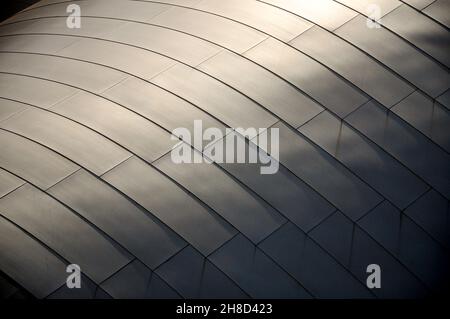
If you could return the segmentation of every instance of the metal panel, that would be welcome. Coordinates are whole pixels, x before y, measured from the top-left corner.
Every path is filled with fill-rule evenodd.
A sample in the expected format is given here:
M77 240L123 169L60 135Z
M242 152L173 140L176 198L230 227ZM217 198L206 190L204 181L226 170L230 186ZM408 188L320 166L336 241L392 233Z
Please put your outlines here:
M217 166L206 163L176 164L171 160L171 153L155 162L155 166L173 178L194 194L218 213L255 243L257 243L271 233L286 220L272 208L222 171Z
M166 260L187 244L181 238L160 222L134 205L126 198L110 187L85 171L81 170L49 189L48 192L76 211L85 218L103 230L114 239L125 247L149 267L154 268Z
M200 65L200 69L232 86L248 96L293 126L297 127L309 120L324 109L322 107L300 92L294 87L267 71L255 64L239 56L226 51L224 51ZM241 74L246 74L245 78ZM232 69L229 65L233 65Z
M434 97L447 90L450 85L450 76L447 70L406 42L400 37L389 31L384 28L367 28L367 19L363 17L358 17L339 28L335 33L349 41L377 59L387 66L424 91ZM385 44L380 47L380 43Z
M156 77L153 82L179 95L221 120L227 125L235 128L240 127L247 128L251 127L258 128L266 128L278 121L254 102L222 83L194 69L181 65L177 65Z
M349 44L338 38L336 36L317 27L313 27L299 36L291 42L293 46L315 58L338 73L384 105L389 107L400 101L414 90L413 88L391 72L387 70L380 64L375 61Z
M232 237L236 232L232 227L194 199L172 182L154 169L148 165L137 159L131 158L106 174L104 178L107 182L113 185L144 207L175 231L205 255L214 250Z
M225 298L240 299L248 297L234 282L219 270L208 260L189 246L184 249L156 270L156 273L169 283L185 298L191 299L196 298L209 298L207 299Z
M36 297L41 298L46 296L64 283L67 275L65 263L50 252L42 245L30 237L24 232L0 216L0 268L11 278L24 287Z
M350 86L326 68L300 52L280 42L273 39L269 39L248 51L245 56L258 63L289 81L321 103L339 115L344 116L351 112L366 101L366 97Z
M303 287L284 271L271 259L242 235L238 235L209 257L213 263L246 291L252 298L310 298L311 296Z
M391 112L387 112L374 102L369 102L352 114L347 118L348 122L362 132L368 137L403 163L444 195L450 197L450 172L447 167L450 160L449 155L415 130L405 124Z
M61 156L42 146L29 140L12 133L0 129L0 144L3 150L9 150L0 152L0 166L41 188L46 189L76 171L79 167Z
M219 0L204 0L195 5L194 7L205 11L224 16L231 19L244 23L280 39L284 41L289 41L312 26L313 24L293 14L257 1L229 0L225 1Z
M66 156L80 165L90 170L96 174L100 175L118 164L130 156L131 154L98 134L84 127L69 120L49 112L38 109L29 109L12 118L0 123L0 127L13 131L45 145Z
M376 145L357 133L346 124L328 113L324 112L302 127L299 130L344 164L385 197L397 205L397 207L404 208L412 202L427 190L428 186L412 173Z
M236 52L241 53L247 50L266 38L266 35L251 28L228 19L194 10L178 7L173 7L152 19L151 18L150 23L185 32L194 36L202 38L227 48Z
M55 200L44 193L29 185L25 185L0 200L0 210L2 215L8 218L32 234L72 263L78 264L82 271L98 283L105 279L126 264L131 257L119 246L113 243L102 234Z
M138 115L118 105L107 100L94 95L82 92L67 100L58 104L51 110L63 115L99 132L135 154L150 162L158 158L170 150L172 146L175 142L170 140L171 135L153 123Z

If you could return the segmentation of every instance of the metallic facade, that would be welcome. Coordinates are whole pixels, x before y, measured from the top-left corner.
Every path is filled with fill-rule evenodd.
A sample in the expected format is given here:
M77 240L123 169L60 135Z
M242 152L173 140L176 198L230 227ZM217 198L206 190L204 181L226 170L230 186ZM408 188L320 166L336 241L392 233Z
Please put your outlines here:
M337 0L170 0L148 1L114 0L43 0L0 24L0 285L3 298L30 296L41 298L417 298L446 294L449 288L450 250L450 74L449 1L443 0ZM172 131L178 127L191 127L196 119L209 127L280 128L280 169L275 175L262 175L252 164L174 164L170 157ZM79 264L83 273L81 289L68 289L66 265ZM369 289L366 284L368 264L381 266L381 288ZM71 3L81 7L81 28L69 28L67 7ZM377 24L371 19L378 9Z

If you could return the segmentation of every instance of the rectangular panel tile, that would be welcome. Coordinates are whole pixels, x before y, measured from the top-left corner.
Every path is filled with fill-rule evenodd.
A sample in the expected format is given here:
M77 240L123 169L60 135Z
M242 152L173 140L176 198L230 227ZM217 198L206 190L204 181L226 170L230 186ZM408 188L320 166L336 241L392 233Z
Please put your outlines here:
M205 259L202 255L189 246L180 252L156 270L155 272L174 287L185 298L229 299L240 299L248 297L241 288L209 261Z
M208 42L177 31L171 30L157 26L139 24L135 23L130 23L125 26L118 29L103 37L103 38L129 44L157 52L191 65L196 65L220 51L220 48Z
M345 165L385 197L393 202L397 207L404 208L427 190L428 186L411 172L377 146L356 132L346 124L329 114L324 112L299 129L304 134Z
M367 270L367 266L373 264L379 265L382 271L382 285L380 289L372 289L373 293L380 298L423 298L428 295L428 291L424 285L396 259L378 243L359 227L346 218L339 211L310 233L311 237L315 239L321 246L341 261L361 282L365 283L368 275Z
M171 140L171 135L150 121L118 105L107 100L94 95L83 92L53 107L52 111L65 116L91 128L95 130L114 141L135 154L150 162L161 156L171 149L175 142Z
M154 163L157 167L183 185L225 219L254 242L257 243L268 235L281 225L286 220L281 216L275 210L258 198L247 189L235 181L213 164L204 163L180 164L175 164L171 158L171 153Z
M42 146L29 140L12 133L0 129L0 144L5 151L0 152L0 166L10 171L24 179L43 189L46 189L77 170L78 166L61 156Z
M418 92L414 92L414 93L393 107L392 110L403 119L410 124L423 133L447 151L450 152L450 111L444 107L439 103L434 102L424 95Z
M283 298L287 299L306 298L312 297L307 291L258 248L254 246L251 242L241 235L238 235L209 257L214 264L232 279L249 294L253 298Z
M79 61L56 57L31 54L11 53L0 53L0 72L6 72L15 73L33 76L60 82L89 90L95 92L100 92L105 90L115 84L126 78L126 74L101 66Z
M25 183L25 182L8 172L3 169L0 168L0 198L6 195L17 188Z
M311 186L351 218L356 219L372 208L381 201L380 196L371 189L335 159L318 147L313 145L308 141L292 130L283 125L278 124L274 127L279 127L280 141L280 162L282 163L299 177Z
M224 51L205 62L201 64L199 68L230 85L251 98L293 126L297 127L309 120L323 110L322 107L303 94L291 85L255 64L237 55ZM246 74L245 78L241 74ZM234 67L230 68L231 64Z
M414 44L423 50L448 67L450 67L450 58L448 54L450 50L450 36L448 30L429 19L424 15L405 5L399 7L384 17L383 18L383 25L391 29L398 34Z
M448 28L450 27L450 21L448 13L450 10L450 2L447 0L437 0L423 10L423 12L434 19L443 24Z
M398 36L384 28L368 28L366 18L362 17L358 17L339 28L335 33L342 37L374 57L412 83L435 98L450 87L450 76L447 70L406 42ZM379 43L384 43L383 47Z
M57 34L71 36L84 36L99 37L104 34L112 32L116 28L126 25L128 22L119 20L105 19L90 17L83 17L82 28L74 28L60 27L62 26L66 26L67 18L67 12L64 17L44 18L37 20L23 21L8 25L2 26L0 29L0 35L27 34L33 33L34 34Z
M64 262L50 252L42 245L30 237L24 232L0 216L0 267L2 271L38 298L43 298L62 285L63 285L67 277L66 266Z
M450 283L450 277L448 271L450 268L450 260L446 251L424 231L407 217L401 216L400 212L388 203L383 203L358 222L361 226L364 229L387 249L395 255L435 292L445 293Z
M300 282L317 298L372 298L374 297L364 285L352 276L350 272L333 259L330 255L298 229L293 224L289 223L281 228L258 246L283 267L289 273Z
M64 36L37 34L32 35L20 35L4 36L0 38L0 49L3 51L9 51L28 52L48 54L54 54L65 47L79 40L75 37ZM1 31L4 28L0 28Z
M179 97L152 84L136 78L130 78L106 91L102 95L138 113L171 131L177 128L182 127L186 128L193 133L194 120L201 120L204 128L214 127L225 131L223 125L203 111L197 108Z
M331 0L316 0L312 2L308 0L298 0L294 1L290 0L264 0L263 2L277 6L294 13L306 19L310 20L314 23L322 26L332 31L357 15L358 14L342 5Z
M235 163L220 163L219 165L226 170L241 182L248 186L278 210L285 217L305 231L309 230L333 212L336 209L324 199L316 192L303 182L286 168L278 163L278 171L273 174L261 175L261 167L265 166L270 162L276 160L261 149L257 148L253 142L249 143L245 142L249 152L258 152L259 159L257 163L244 163L236 165ZM231 133L236 138L237 143L243 142L244 137ZM247 159L250 154L246 154Z
M0 126L4 128L25 136L31 139L43 144L64 155L88 169L96 174L100 175L110 169L130 156L131 154L100 135L74 122L52 113L37 109L30 109L1 123Z
M180 295L166 283L156 274L139 261L135 260L115 274L101 285L102 288L115 298L122 299L174 299L180 298Z
M268 36L249 27L231 20L199 11L178 7L173 7L168 10L160 14L156 17L150 20L151 23L163 26L169 28L179 30L200 38L205 39L239 53L243 52L265 39Z
M81 9L81 15L86 16L127 19L138 21L145 21L169 8L163 4L153 3L148 3L136 1L129 2L121 0L97 0L95 1L77 1L76 3ZM47 6L34 7L36 9L20 12L12 18L8 20L8 22L39 18L41 17L62 16L66 16L68 15L67 11L68 3L60 1L63 3L57 3Z
M193 7L223 16L244 23L267 33L284 41L289 41L312 26L312 23L290 13L257 1L229 0L225 1L219 0L203 0Z
M31 106L25 104L9 100L2 98L0 98L0 122L5 120L10 117L26 109Z
M83 170L81 170L49 189L48 192L67 205L108 234L146 264L149 268L155 268L187 244L180 237L152 216L138 208L129 200L103 182Z
M398 102L412 92L415 89L403 81L397 76L375 61L349 44L330 33L317 27L313 27L292 41L291 44L295 47L318 60L332 69L354 84L359 88L387 107L391 106Z
M45 108L48 108L79 91L77 89L53 82L24 76L8 74L0 74L0 96L6 98L11 99L25 103L29 103L33 105Z
M83 272L99 283L127 263L131 257L121 248L113 243L84 221L62 205L44 193L29 185L26 185L0 200L0 207L2 214L16 223L31 233L47 245L51 247L69 261L79 265Z
M156 77L153 82L182 97L223 121L229 126L234 128L241 127L246 128L250 127L259 128L266 128L276 122L276 119L251 100L222 83L194 69L181 65L177 65L167 71Z
M437 0L404 0L402 1L410 5L419 10L421 10L423 9L435 1Z
M380 17L383 16L396 8L402 4L400 1L394 0L340 0L339 2L357 11L362 14L369 15L367 16L372 16L372 14L379 13L374 10L378 9L380 10Z
M445 196L450 197L450 172L448 168L450 161L450 156L422 135L399 119L396 115L391 112L387 112L380 106L373 102L369 102L348 117L347 121L358 130L387 151L430 184L438 190Z
M268 39L247 52L245 55L252 60L258 63L287 80L339 115L344 116L352 111L365 102L367 98L323 66L296 50L280 42L273 39Z
M111 171L107 173L104 177L106 181L130 197L152 213L203 253L208 254L232 237L237 232L231 226L190 196L183 190L167 178L152 167L137 159L132 158Z
M450 206L449 201L434 190L431 190L403 212L429 233L435 239L448 248L450 248L450 226L448 222L450 215Z
M145 79L149 79L166 69L175 63L175 61L158 54L138 48L116 43L94 39L83 39L59 51L58 55L87 61L109 66Z

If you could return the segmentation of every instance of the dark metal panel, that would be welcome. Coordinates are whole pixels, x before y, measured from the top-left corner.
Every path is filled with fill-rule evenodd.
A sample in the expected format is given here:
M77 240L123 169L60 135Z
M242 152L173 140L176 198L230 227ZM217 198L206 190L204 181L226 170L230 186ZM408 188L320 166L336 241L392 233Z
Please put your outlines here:
M390 200L399 208L404 208L426 191L428 187L425 183L375 144L357 133L345 123L326 112L324 112L299 129L304 134L319 145L330 154L340 161L385 197Z
M404 213L422 227L438 241L449 249L450 247L450 226L448 222L450 219L450 205L449 201L435 191L431 190L405 210Z
M263 198L287 218L303 230L308 231L333 212L335 208L310 187L281 164L279 164L279 170L274 174L262 175L260 171L262 165L261 159L258 163L245 163L238 165L231 163L224 163L218 164L254 191ZM271 158L261 149L257 149L254 143L248 143L249 150L258 151L264 163L277 160ZM237 139L242 140L243 138L232 133Z
M441 246L435 241L418 226L407 217L403 216L397 209L388 203L384 202L357 223L364 229L389 251L396 256L424 282L436 292L445 293L449 286L450 282L448 271L450 268L450 259L447 251L443 250Z
M353 219L357 219L381 201L381 197L341 164L320 148L313 145L308 141L297 133L282 124L278 124L274 127L279 127L280 141L280 159L283 164L303 180L309 184L348 216Z
M444 195L450 197L450 170L448 170L448 163L450 163L450 157L448 154L415 130L404 123L395 115L391 112L387 112L379 105L371 101L350 115L347 119L349 123L403 163Z
M65 272L66 266L64 262L50 252L43 246L33 239L20 229L13 224L1 217L0 218L0 268L10 277L38 298L42 298L49 294L65 282L67 273Z
M407 6L405 5L399 7L395 10L383 17L383 25L384 25L429 54L448 67L450 67L450 58L448 53L450 50L450 38L448 30L426 17L426 16Z
M450 2L447 0L437 0L427 7L422 11L424 13L443 24L448 28L450 28L450 18L448 13L450 12Z
M325 221L312 231L311 235L322 247L341 260L360 281L366 282L368 276L367 269L367 265L376 264L380 266L382 273L382 289L375 289L371 290L380 298L419 298L427 296L428 291L424 285L396 259L360 228L346 218L339 211L334 215ZM346 252L345 257L341 254L344 250Z
M196 298L209 298L207 299L225 298L238 299L247 298L247 295L235 283L204 257L189 246L184 249L166 263L154 271L169 283L185 298L191 299Z
M79 265L83 272L98 283L105 279L126 264L132 257L128 254L124 250L72 212L46 194L27 184L0 200L0 213L29 232L69 261Z
M271 259L242 235L238 235L210 256L209 259L220 269L243 288L253 298L286 298L290 299L299 298L310 298L311 296L303 287L284 271Z
M402 118L442 147L448 152L450 152L450 110L447 109L440 104L427 97L419 92L415 92L392 108L393 111Z
M176 164L171 160L171 153L155 162L155 166L173 178L205 203L255 243L257 243L271 233L282 224L285 220L281 215L268 205L230 177L216 166L208 163Z
M175 233L169 229L154 217L138 208L123 196L103 182L83 170L80 170L48 190L49 193L70 207L109 235L132 253L149 267L154 269L186 245L184 241Z
M373 296L365 286L357 280L343 267L338 263L324 250L291 223L287 223L258 246L269 255L318 298L373 298Z
M106 291L115 298L130 299L142 299L146 298L157 299L176 299L180 298L180 295L157 275L140 262L138 260L134 260L128 265L106 280L101 286Z
M131 158L106 174L104 178L107 182L113 185L148 210L180 235L205 255L211 252L228 240L236 234L236 230L189 195L174 183L150 166L135 158Z

